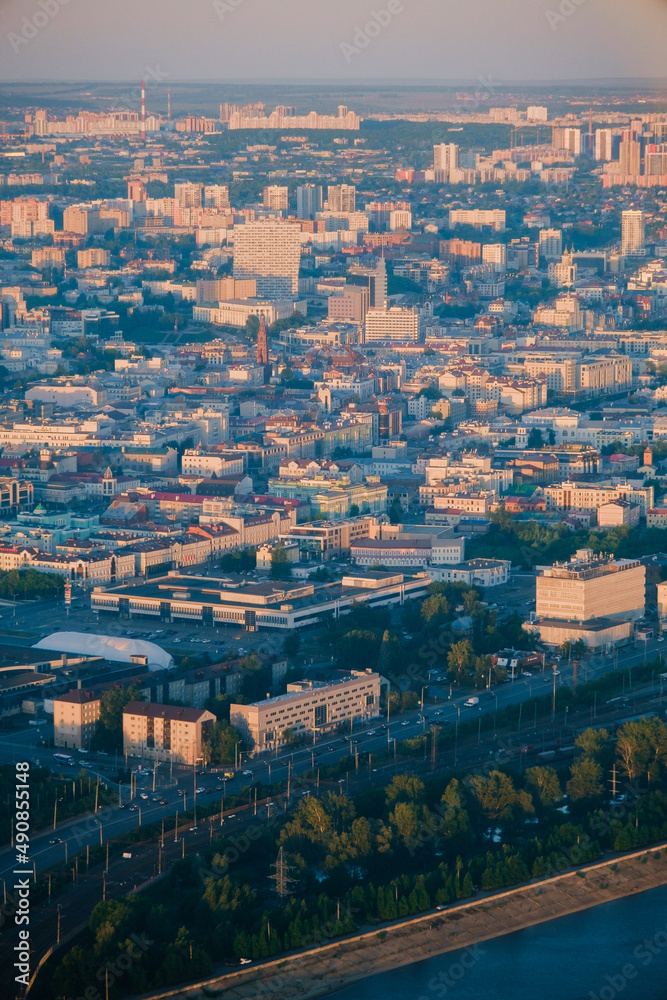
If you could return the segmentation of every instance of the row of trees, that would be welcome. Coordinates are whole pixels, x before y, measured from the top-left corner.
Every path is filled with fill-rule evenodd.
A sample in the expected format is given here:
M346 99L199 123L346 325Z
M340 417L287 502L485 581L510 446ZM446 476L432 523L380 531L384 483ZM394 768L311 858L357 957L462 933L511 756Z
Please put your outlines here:
M195 857L178 862L163 881L146 894L97 905L84 941L66 954L53 975L53 995L81 995L100 969L131 951L132 934L145 934L152 944L130 962L121 993L142 992L208 974L214 963L237 958L259 959L350 932L359 924L395 919L471 896L477 888L496 889L593 861L603 849L623 850L642 847L667 836L667 725L656 718L624 724L615 742L605 730L587 730L576 739L577 758L564 777L551 766L529 767L522 776L500 768L443 780L424 781L411 774L396 775L385 788L372 789L356 800L329 790L319 798L305 795L287 817L254 830L251 850L244 852L231 842L219 841ZM281 899L273 892L271 877L278 849L282 847L289 874L289 895ZM628 803L610 803L610 771L613 765L630 790ZM119 995L112 981L111 1000Z

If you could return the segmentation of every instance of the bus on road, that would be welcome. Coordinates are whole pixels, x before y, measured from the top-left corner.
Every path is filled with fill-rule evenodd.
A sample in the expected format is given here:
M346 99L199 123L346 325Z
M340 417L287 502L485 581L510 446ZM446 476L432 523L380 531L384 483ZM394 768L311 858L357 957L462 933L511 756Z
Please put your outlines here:
M60 753L56 753L52 756L55 763L63 764L72 766L75 762L74 763L74 758L70 755Z

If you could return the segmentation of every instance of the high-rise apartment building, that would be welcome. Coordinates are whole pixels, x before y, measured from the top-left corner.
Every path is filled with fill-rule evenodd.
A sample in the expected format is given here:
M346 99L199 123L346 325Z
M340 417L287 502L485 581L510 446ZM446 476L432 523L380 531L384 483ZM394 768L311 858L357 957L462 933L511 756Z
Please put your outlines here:
M637 210L627 210L622 212L622 228L621 251L623 255L631 255L643 250L645 246L645 216L643 211Z
M202 199L203 185L198 183L184 182L174 184L174 198L177 204L182 208L197 208L202 207Z
M211 185L204 187L204 207L208 207L225 208L229 207L229 187L226 185Z
M329 185L327 191L327 199L329 211L334 212L352 213L356 211L356 189L354 185L340 184L342 185Z
M633 138L631 131L625 131L619 149L619 172L623 175L639 176L641 172L641 146L640 142Z
M317 213L322 210L322 187L318 185L308 184L297 187L296 191L297 201L297 217L300 219L315 219Z
M552 144L554 148L567 150L574 156L580 156L582 151L582 134L581 129L575 128L553 128L552 139Z
M298 285L302 235L300 225L292 223L268 220L261 220L234 227L233 275L235 279L255 279L257 283L257 295L272 298L284 298L298 293Z
M289 190L287 186L277 185L272 185L264 188L263 195L263 204L265 208L275 211L287 211L289 207L288 200Z
M494 244L487 244L482 246L482 261L493 266L494 270L499 273L505 272L507 265L507 249L505 244L499 243Z
M435 144L433 148L434 153L433 166L436 175L435 180L439 182L448 182L451 171L457 169L459 162L459 149L458 145L451 143Z
M548 260L552 259L557 260L562 256L563 246L562 230L550 228L540 230L539 237L539 254L540 258Z
M595 129L595 147L594 151L595 159L599 161L611 161L613 158L612 146L613 142L613 133L611 129Z
M372 283L372 306L377 309L386 309L388 304L388 282L385 258L381 256L377 263L375 272Z

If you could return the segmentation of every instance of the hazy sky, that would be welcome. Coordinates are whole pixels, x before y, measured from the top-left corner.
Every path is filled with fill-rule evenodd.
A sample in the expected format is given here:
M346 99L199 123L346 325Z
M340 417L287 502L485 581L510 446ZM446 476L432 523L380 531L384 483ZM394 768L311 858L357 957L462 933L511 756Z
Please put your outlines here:
M480 78L502 81L666 76L667 0L87 0L85 0L0 0L0 80L136 80L152 67L171 80L224 79L405 79L476 80Z

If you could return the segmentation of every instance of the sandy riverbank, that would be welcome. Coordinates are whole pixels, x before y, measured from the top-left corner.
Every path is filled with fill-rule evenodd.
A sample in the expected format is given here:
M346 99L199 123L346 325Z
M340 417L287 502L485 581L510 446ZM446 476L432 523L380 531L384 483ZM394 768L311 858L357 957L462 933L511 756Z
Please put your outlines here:
M146 995L154 999L170 997L180 1000L206 1000L224 992L225 1000L256 1000L261 997L273 997L279 1000L314 1000L373 975L506 934L629 895L667 884L667 843L650 849L622 856L508 891L486 894L466 903L450 906L446 910L387 925L313 949L197 982Z

